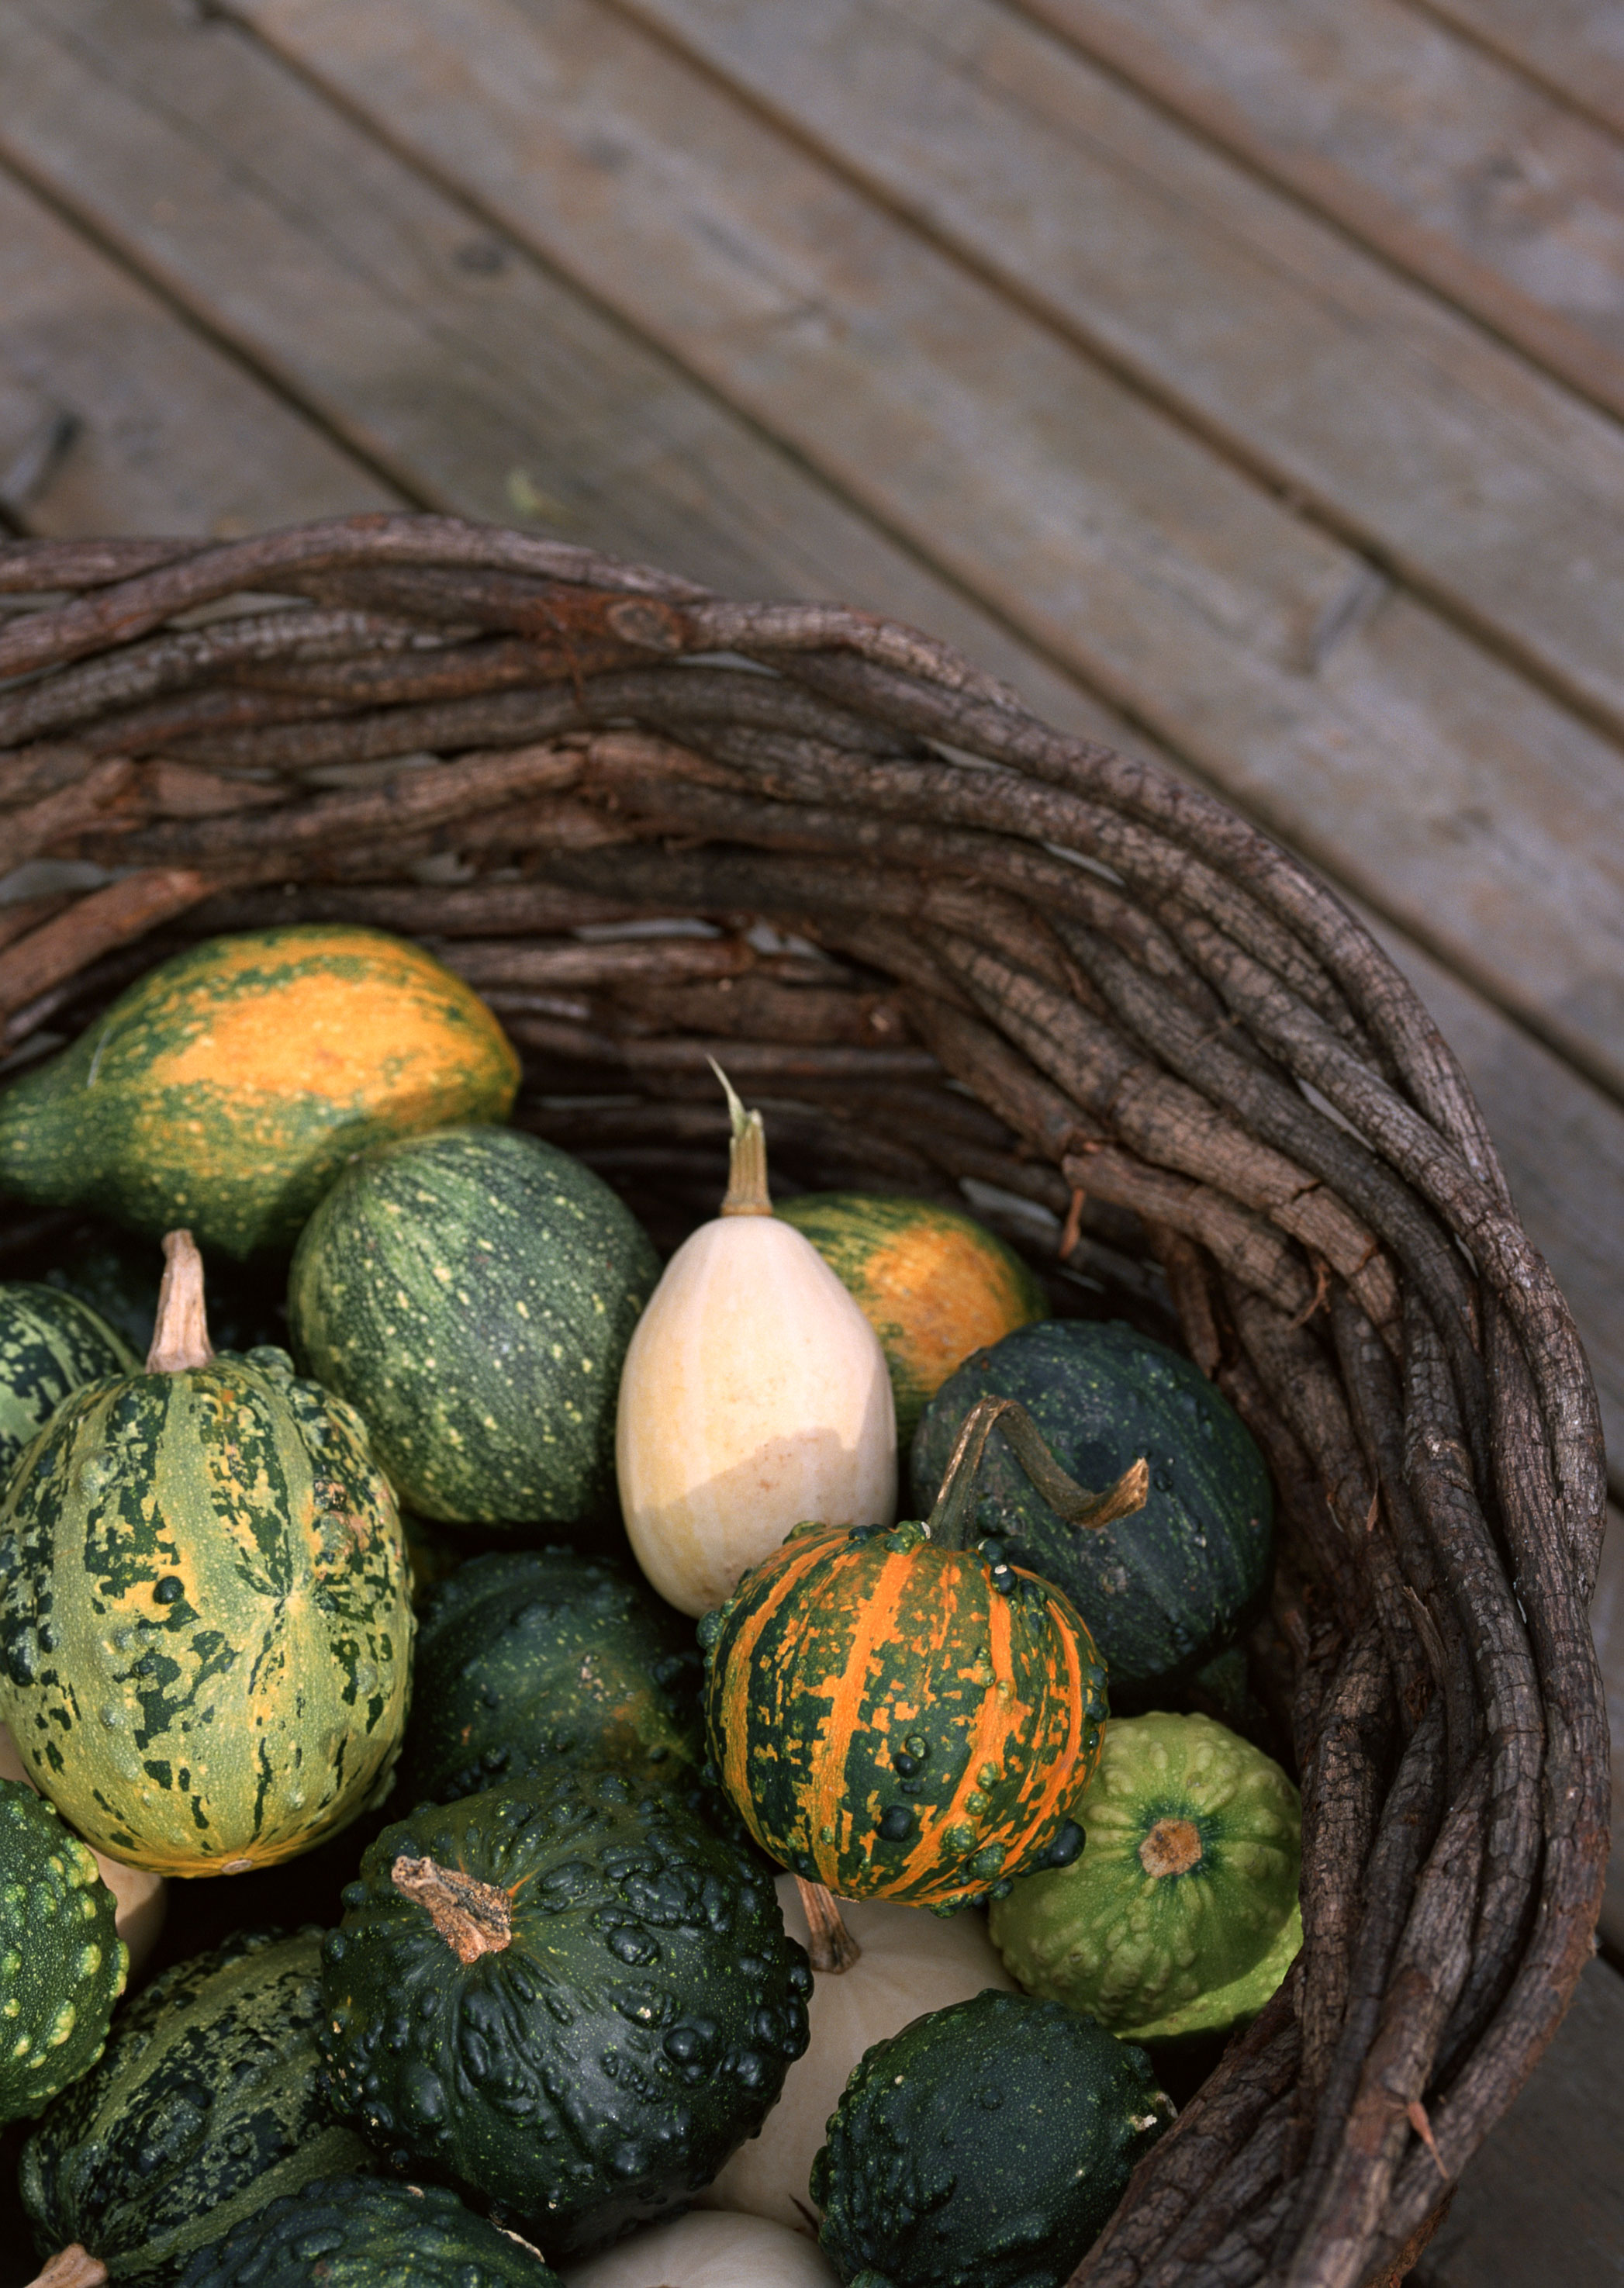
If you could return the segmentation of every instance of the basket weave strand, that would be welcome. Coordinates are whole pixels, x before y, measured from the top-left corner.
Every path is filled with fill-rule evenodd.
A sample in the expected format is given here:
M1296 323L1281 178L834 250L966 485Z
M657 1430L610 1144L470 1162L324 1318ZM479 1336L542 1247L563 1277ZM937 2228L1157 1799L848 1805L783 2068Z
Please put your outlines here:
M1265 1450L1280 1498L1279 1642L1290 1649L1288 1724L1304 1790L1303 1954L1289 1982L1147 2157L1073 2288L1359 2288L1399 2264L1548 2042L1589 1953L1607 1845L1606 1729L1587 1617L1605 1496L1596 1403L1569 1313L1519 1220L1459 1064L1392 963L1315 875L1204 791L1036 720L1011 694L918 632L830 606L732 604L661 573L451 518L364 516L241 541L20 543L0 554L0 830L7 856L88 859L113 878L0 908L0 1013L9 1053L63 1037L188 933L287 919L351 918L422 934L492 998L528 1060L519 1116L689 1219L709 1211L718 1131L705 1061L719 1045L813 1177L955 1197L972 1180L1054 1212L1066 1249L1131 1299L1170 1299L1191 1353L1237 1404ZM692 917L712 934L601 941L590 925ZM16 1210L0 1244L17 1256L51 1220ZM764 952L747 924L794 933Z

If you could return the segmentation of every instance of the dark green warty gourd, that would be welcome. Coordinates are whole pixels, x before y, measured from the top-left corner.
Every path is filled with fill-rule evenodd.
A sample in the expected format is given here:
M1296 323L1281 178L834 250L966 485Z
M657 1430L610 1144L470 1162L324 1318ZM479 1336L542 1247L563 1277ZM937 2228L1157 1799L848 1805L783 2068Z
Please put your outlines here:
M867 2288L1060 2288L1113 2211L1135 2165L1173 2115L1145 2054L1058 2003L993 1990L926 2014L867 2051L842 2094L812 2172L811 2197L824 2213L819 2242L844 2282Z
M471 2212L447 2188L353 2175L308 2183L297 2196L282 2197L193 2256L179 2288L560 2288L558 2276L527 2243Z
M923 1505L933 1498L963 1422L977 1402L989 1394L1017 1399L1026 1407L1060 1466L1087 1485L1107 1485L1137 1457L1150 1462L1149 1498L1139 1511L1100 1530L1070 1527L1032 1485L1001 1433L990 1440L980 1474L977 1529L1010 1543L1011 1557L1063 1589L1088 1625L1109 1672L1113 1705L1144 1704L1154 1684L1187 1675L1226 1642L1267 1587L1272 1553L1272 1495L1263 1458L1238 1416L1192 1362L1123 1323L1072 1320L1027 1324L968 1358L930 1402L915 1440L911 1463L915 1498Z
M289 1312L297 1353L321 1381L358 1408L403 1503L425 1517L448 1522L602 1524L614 1517L614 1403L626 1347L661 1269L647 1234L607 1185L568 1154L526 1134L491 1127L455 1128L384 1147L351 1166L321 1202L300 1238L289 1279Z
M118 1335L85 1302L44 1283L19 1281L0 1283L0 1489L23 1450L47 1424L69 1392L99 1378L133 1370L136 1357Z
M0 1780L0 2124L33 2115L93 2065L105 2043L115 2003L125 1985L130 1957L115 1928L116 1903L89 1848L63 1826L51 1807L20 1781Z
M647 1793L622 1774L583 1771L523 1792L495 1790L392 1825L367 1851L340 1929L326 1940L323 2046L336 2102L401 2166L415 2159L502 2204L554 2259L610 2239L698 2191L762 2121L806 2042L810 1974L803 1951L785 1936L770 1878L669 1795Z
M414 1702L395 1785L395 1803L448 1802L573 1757L630 1764L645 1773L698 1764L702 1754L697 1696L702 1669L692 1627L626 1569L556 1547L540 1552L496 1552L473 1559L429 1590L422 1603L414 1665Z
M324 2093L314 2032L321 2013L320 1933L246 1932L160 1974L122 2013L99 2062L50 2106L24 2149L19 2187L43 2256L77 2242L103 2261L112 2280L169 2284L194 2250L308 2179L373 2165L364 2141L334 2117Z

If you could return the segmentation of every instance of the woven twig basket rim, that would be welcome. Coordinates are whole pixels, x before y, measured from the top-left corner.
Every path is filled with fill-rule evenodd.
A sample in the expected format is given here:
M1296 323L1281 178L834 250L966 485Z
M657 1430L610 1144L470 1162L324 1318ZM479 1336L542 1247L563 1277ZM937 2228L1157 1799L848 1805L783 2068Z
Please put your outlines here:
M0 547L0 775L15 851L91 859L114 878L0 917L0 1012L14 1049L74 1013L153 928L293 912L495 920L491 933L527 944L523 915L619 909L773 920L891 981L911 1044L763 1047L763 1065L857 1090L926 1086L939 1068L996 1113L1040 1184L1137 1214L1196 1355L1262 1432L1320 1621L1305 1637L1295 1720L1304 1778L1304 1954L1291 1980L1147 2159L1073 2287L1250 2280L1356 2288L1396 2261L1541 2054L1589 1955L1606 1852L1606 1728L1586 1617L1605 1503L1596 1403L1569 1312L1522 1227L1465 1076L1409 985L1328 886L1210 793L1038 720L1013 694L915 630L828 604L736 604L660 571L454 517L383 513L240 541L97 540ZM681 1057L533 1014L513 1024L521 1044L614 1057L646 1095L668 1092ZM436 848L518 858L503 880L424 887ZM440 764L333 791L301 775L427 753Z

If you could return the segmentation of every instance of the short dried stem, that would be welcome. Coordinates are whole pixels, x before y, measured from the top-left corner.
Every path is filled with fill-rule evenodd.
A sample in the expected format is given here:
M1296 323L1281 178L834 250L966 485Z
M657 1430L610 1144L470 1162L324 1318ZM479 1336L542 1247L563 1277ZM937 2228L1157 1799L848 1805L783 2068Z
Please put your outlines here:
M165 1262L153 1337L147 1361L148 1373L177 1373L205 1366L215 1355L207 1324L202 1259L189 1230L182 1228L167 1234L163 1242Z
M414 1857L404 1854L397 1857L391 1871L395 1887L425 1908L440 1934L464 1966L471 1965L483 1954L506 1950L511 1939L511 1902L507 1892L456 1871L443 1868L429 1857Z
M850 1969L860 1959L861 1950L844 1922L836 1899L823 1884L799 1876L796 1879L809 1931L808 1954L814 1973L837 1975Z
M764 1127L760 1111L747 1109L719 1065L712 1057L709 1061L726 1094L732 1129L728 1187L719 1212L725 1217L749 1215L772 1216L772 1209L768 1183Z

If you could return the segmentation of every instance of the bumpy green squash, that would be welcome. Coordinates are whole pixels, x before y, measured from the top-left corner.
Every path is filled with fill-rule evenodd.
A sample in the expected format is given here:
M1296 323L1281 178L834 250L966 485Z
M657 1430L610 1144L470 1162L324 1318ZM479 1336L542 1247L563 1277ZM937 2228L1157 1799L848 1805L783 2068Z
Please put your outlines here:
M471 2212L448 2189L353 2175L308 2182L298 2194L277 2199L194 2255L182 2277L181 2288L561 2288L557 2276L528 2244Z
M334 2117L324 2096L314 2032L321 2013L319 1932L247 1932L161 1974L122 2012L100 2062L50 2107L25 2148L19 2185L43 2255L76 2242L101 2259L114 2281L169 2282L191 2252L306 2181L373 2165L368 2147Z
M811 2197L824 2213L820 2241L844 2280L875 2288L1060 2288L1114 2209L1134 2165L1173 2115L1144 2052L1116 2041L1094 2021L1050 2002L990 1991L927 2014L867 2052L847 2084L812 2169Z
M231 1874L292 1856L349 1821L386 1778L404 1727L412 1623L399 1519L358 1416L313 1384L296 1378L283 1353L208 1355L206 1331L175 1357L207 1362L105 1378L72 1393L14 1473L0 1511L0 1712L31 1776L86 1839L115 1857L167 1874ZM194 1249L175 1297L190 1296L202 1330L201 1268ZM172 1322L162 1314L154 1359Z
M126 1344L91 1309L74 1297L41 1283L21 1281L0 1283L0 1487L4 1484L19 1457L71 1390L97 1378L130 1370L137 1362Z
M701 1755L698 1698L701 1663L689 1626L624 1569L559 1548L536 1552L499 1552L475 1558L430 1591L421 1605L414 1669L414 1706L397 1775L396 1801L447 1801L487 1788L510 1771L530 1772L567 1757L624 1763L644 1773L698 1764Z
M519 1061L492 1013L469 988L421 949L370 930L345 926L287 926L209 941L163 963L131 987L67 1051L15 1081L0 1098L0 1188L44 1204L90 1204L154 1238L179 1225L193 1228L203 1246L235 1257L289 1245L315 1204L350 1159L376 1141L459 1120L506 1118L518 1084Z
M647 1235L607 1186L568 1154L523 1133L487 1127L455 1129L387 1147L350 1167L312 1218L295 1253L289 1311L297 1352L317 1377L360 1409L402 1501L428 1518L456 1522L601 1521L614 1516L615 1401L622 1362L638 1316L660 1275Z
M947 1377L973 1350L994 1344L1015 1327L1049 1316L1049 1301L1035 1277L1015 1252L984 1226L960 1211L908 1196L838 1191L803 1194L778 1204L775 1212L809 1239L852 1295L879 1338L891 1378L899 1450L905 1453L925 1404Z
M64 1828L51 1807L22 1782L0 1778L0 2124L32 2115L94 2064L106 2040L113 2008L126 1982L130 1957L115 1927L116 1905L89 1849Z
M978 1529L1010 1541L1018 1560L1064 1589L1090 1628L1110 1672L1113 1704L1142 1704L1156 1682L1185 1676L1223 1645L1265 1590L1271 1561L1271 1494L1264 1463L1237 1415L1190 1361L1123 1323L1066 1321L1026 1326L966 1360L931 1402L915 1436L912 1461L915 1498L930 1499L972 1405L989 1393L1015 1398L1026 1407L1062 1467L1088 1484L1106 1484L1136 1456L1150 1461L1150 1491L1144 1507L1111 1528L1081 1531L1067 1524L1033 1487L1000 1435L994 1436L979 1482Z
M696 2192L760 2123L807 2040L805 1955L785 1937L770 1878L666 1794L646 1794L621 1774L581 1772L523 1792L497 1790L395 1823L367 1851L340 1929L326 1940L323 2047L337 2103L381 2144L463 2181L525 2219L550 2257L606 2241Z
M1241 1738L1202 1715L1155 1713L1112 1724L1097 1776L1077 1809L1089 1838L1084 1854L1066 1870L1034 1874L994 1906L991 1933L1007 1967L1025 1989L1089 2012L1117 2034L1142 2041L1226 2030L1256 2014L1276 1990L1303 1942L1298 1889L1301 1814L1296 1791L1277 1764Z

